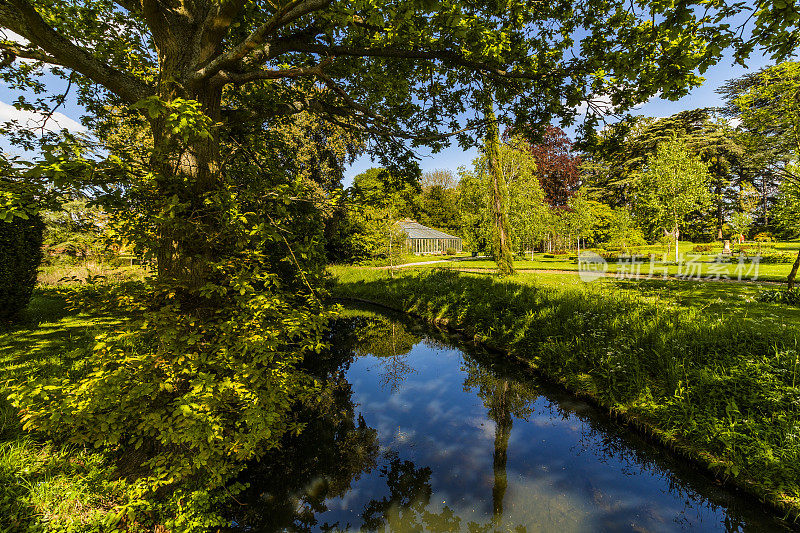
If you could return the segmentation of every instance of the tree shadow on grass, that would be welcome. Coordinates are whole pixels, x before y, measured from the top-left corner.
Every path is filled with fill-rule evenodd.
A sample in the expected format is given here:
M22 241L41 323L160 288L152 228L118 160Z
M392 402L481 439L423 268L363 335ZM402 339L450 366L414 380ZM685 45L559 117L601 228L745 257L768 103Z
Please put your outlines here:
M38 530L43 519L55 523L67 521L91 523L115 505L104 473L110 468L105 457L90 450L54 441L41 435L24 431L20 414L7 397L13 390L14 383L30 383L55 378L76 378L86 370L86 350L91 348L95 333L122 325L124 319L110 313L92 313L70 310L64 294L56 289L37 289L30 304L15 323L0 326L0 515L4 524L16 530Z

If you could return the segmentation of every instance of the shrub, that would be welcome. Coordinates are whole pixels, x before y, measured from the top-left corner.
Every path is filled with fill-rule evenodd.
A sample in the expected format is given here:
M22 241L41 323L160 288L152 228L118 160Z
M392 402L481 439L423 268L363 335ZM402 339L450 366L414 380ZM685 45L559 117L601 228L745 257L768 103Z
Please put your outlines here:
M445 255L451 256L457 254L457 251L453 248L447 248L445 251Z
M757 293L756 300L761 302L782 303L792 305L800 305L800 289L795 288L790 290L786 289L775 289L763 290Z
M8 221L0 221L0 321L12 319L17 315L27 306L36 282L37 270L42 260L43 224L39 216L31 216L26 219L15 217Z
M754 238L755 241L760 242L774 242L775 240L773 235L769 232L761 232L757 234L756 234Z
M710 252L714 249L712 244L697 244L699 245L695 245L692 249L692 252Z

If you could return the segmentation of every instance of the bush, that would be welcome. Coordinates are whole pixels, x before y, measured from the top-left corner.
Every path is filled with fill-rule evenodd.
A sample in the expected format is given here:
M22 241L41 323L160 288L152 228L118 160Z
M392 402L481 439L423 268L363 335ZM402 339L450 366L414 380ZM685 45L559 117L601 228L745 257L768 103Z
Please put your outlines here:
M43 224L39 216L32 216L27 219L13 217L11 221L0 221L0 321L11 320L27 306L36 282L38 268L42 260Z
M790 290L786 289L772 289L759 291L756 296L756 300L762 302L780 303L792 305L800 305L800 289L795 288Z
M697 244L699 245L695 245L692 249L692 252L711 252L713 249L713 244Z
M755 241L760 242L774 242L775 240L773 235L769 232L761 232L757 234L756 234L754 238Z
M457 251L453 248L447 248L445 251L445 255L452 256L457 254Z

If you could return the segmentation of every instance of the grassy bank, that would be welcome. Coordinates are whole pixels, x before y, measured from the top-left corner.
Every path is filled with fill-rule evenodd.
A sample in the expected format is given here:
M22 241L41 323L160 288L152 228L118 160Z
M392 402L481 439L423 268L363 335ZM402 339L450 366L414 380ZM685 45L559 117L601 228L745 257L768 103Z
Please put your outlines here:
M713 262L713 257L700 256L696 258L688 258L684 264L665 263L658 260L652 264L645 259L639 259L640 263L634 264L627 262L609 262L606 266L606 272L624 277L630 277L634 274L655 279L666 277L671 278L684 277L695 278L700 277L707 278L780 282L785 282L792 265L787 263L779 264L760 264L756 267L750 263L740 265L736 262L719 264ZM517 270L557 270L578 272L579 266L576 260L571 260L566 257L546 257L547 254L534 254L531 258L529 254L526 259L516 259L513 264ZM452 262L429 265L438 268L444 267L458 270L469 270L476 269L493 271L497 266L492 260L475 260L466 262Z
M748 301L748 296L698 295L673 294L665 287L596 282L584 285L573 282L540 281L535 275L519 276L503 281L487 275L425 270L401 271L391 279L386 272L336 268L335 296L367 299L431 319L444 320L491 346L520 359L575 392L586 395L635 424L658 439L793 517L800 518L800 360L797 347L796 310L786 312L779 306Z
M93 340L93 334L101 329L107 330L121 325L123 321L117 316L97 310L69 311L66 299L67 290L38 288L20 324L0 330L0 518L0 531L66 531L111 530L116 525L125 524L124 507L131 501L129 485L117 475L113 464L108 457L83 447L78 447L24 431L20 413L10 405L6 398L13 382L36 379L45 380L49 377L83 372L83 359L78 357ZM135 524L129 523L124 527L136 530Z

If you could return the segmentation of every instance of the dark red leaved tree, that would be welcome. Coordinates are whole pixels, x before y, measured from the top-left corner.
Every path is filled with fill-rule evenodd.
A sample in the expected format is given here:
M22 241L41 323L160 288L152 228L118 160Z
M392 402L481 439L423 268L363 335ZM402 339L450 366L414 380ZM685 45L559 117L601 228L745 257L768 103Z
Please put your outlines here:
M531 146L531 151L537 161L537 172L548 203L552 206L565 206L569 198L576 192L580 185L580 157L572 153L572 143L563 130L551 125L546 128L541 143Z

